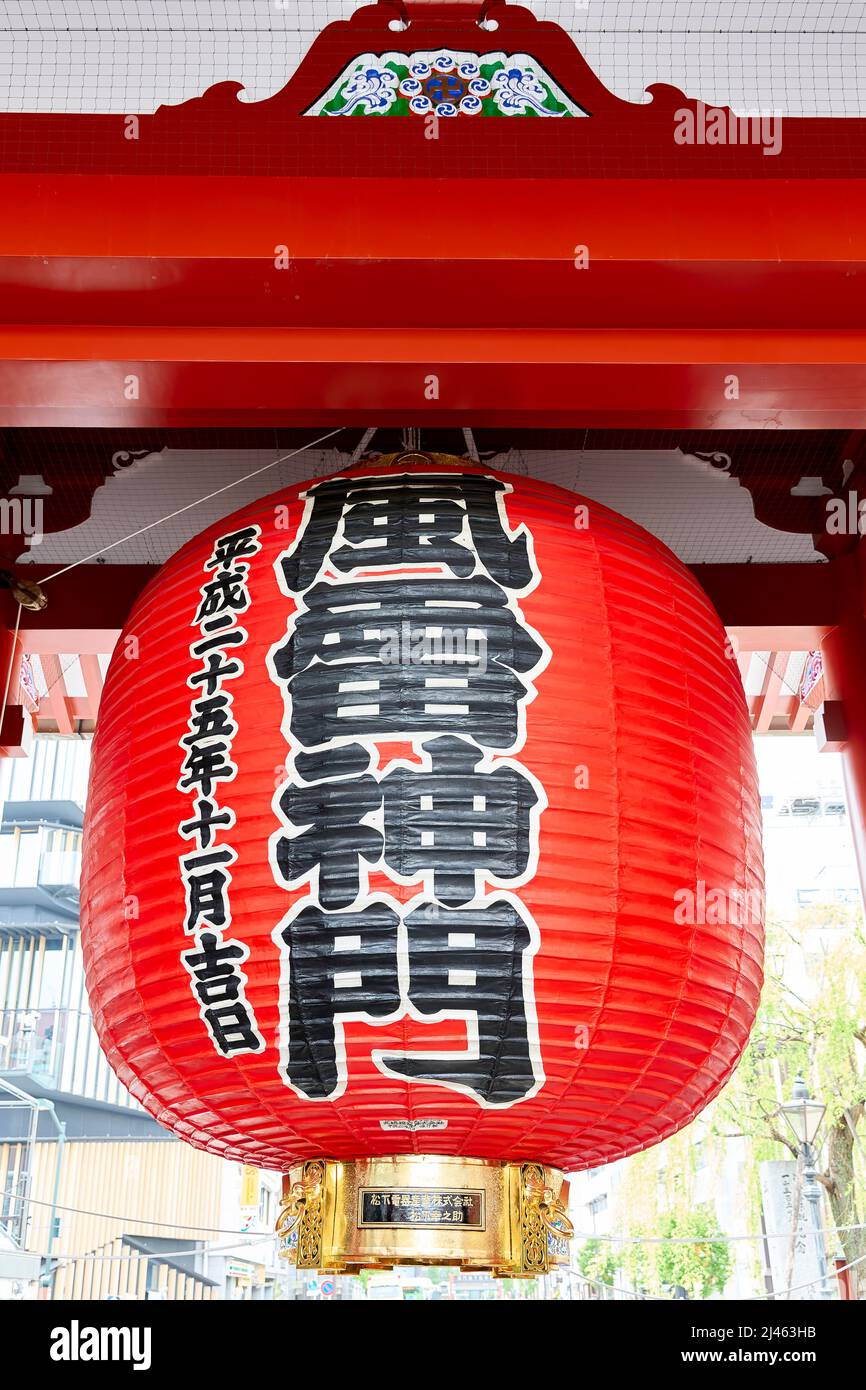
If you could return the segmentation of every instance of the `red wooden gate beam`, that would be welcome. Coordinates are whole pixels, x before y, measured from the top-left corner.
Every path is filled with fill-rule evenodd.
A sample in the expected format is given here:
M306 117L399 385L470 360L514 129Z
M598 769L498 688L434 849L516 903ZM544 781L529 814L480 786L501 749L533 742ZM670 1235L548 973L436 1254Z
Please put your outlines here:
M325 425L429 425L705 428L863 428L866 424L866 330L804 331L628 331L381 329L365 330L53 327L0 329L0 425L176 426Z
M0 319L3 323L221 325L597 328L818 328L862 326L866 306L866 180L767 182L752 180L502 180L486 187L471 179L409 181L408 194L448 207L448 217L419 217L403 211L408 183L394 179L159 178L154 176L0 175L0 200L16 212L0 224ZM479 214L478 197L488 191L509 213L494 221ZM815 216L817 195L834 210L832 219ZM289 263L276 268L282 246ZM587 267L575 266L583 246Z
M510 209L494 226L477 211L478 183L456 179L418 186L450 209L446 219L400 215L403 181L34 175L0 175L0 199L17 213L0 224L0 425L113 425L390 423L687 427L862 427L866 422L866 182L824 180L820 196L835 210L832 220L815 217L815 190L806 182L733 181L688 180L497 181L495 197ZM586 246L589 268L577 269L574 255ZM127 377L138 376L137 397L127 400ZM282 246L288 249L288 268L274 265Z
M744 653L759 651L784 652L814 650L836 623L839 598L830 564L732 564L699 564L691 566L691 572L708 594L727 629L736 640L737 651Z
M394 211L407 194L405 180L191 178L172 182L154 177L0 175L0 200L16 214L0 223L0 320L3 324L229 326L569 328L838 328L862 326L866 307L866 181L825 180L819 195L837 210L831 222L814 216L815 187L808 183L617 180L501 180L494 191L510 212L494 226L477 212L478 184L470 180L418 182L419 195L448 203L446 219L413 218ZM288 265L277 269L280 247L287 247ZM586 249L587 268L576 267L581 246ZM102 214L107 197L112 207L111 219Z
M90 656L109 652L113 649L135 601L146 584L157 572L158 567L149 565L88 563L79 565L52 579L45 580L63 567L56 565L19 565L18 576L43 585L48 605L38 612L22 609L19 627L20 647L29 654L76 653ZM15 625L16 605L8 589L0 592L0 624L11 630Z

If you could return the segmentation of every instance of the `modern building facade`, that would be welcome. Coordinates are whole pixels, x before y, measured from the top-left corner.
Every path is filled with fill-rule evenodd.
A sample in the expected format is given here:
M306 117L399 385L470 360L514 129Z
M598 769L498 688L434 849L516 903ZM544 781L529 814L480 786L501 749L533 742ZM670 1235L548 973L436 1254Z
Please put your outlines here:
M279 1199L279 1176L247 1169L193 1149L171 1137L135 1102L111 1071L97 1040L88 1005L78 933L78 885L89 754L87 738L37 737L27 760L0 760L0 1227L8 1249L41 1253L41 1284L18 1279L17 1296L152 1298L263 1298L285 1295L290 1274L277 1259L273 1231Z

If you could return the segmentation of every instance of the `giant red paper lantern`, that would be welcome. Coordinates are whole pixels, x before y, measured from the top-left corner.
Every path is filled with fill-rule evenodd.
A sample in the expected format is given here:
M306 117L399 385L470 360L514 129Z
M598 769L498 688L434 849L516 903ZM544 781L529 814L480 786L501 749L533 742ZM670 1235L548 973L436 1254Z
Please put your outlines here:
M283 1171L298 1160L417 1152L545 1162L566 1170L603 1163L656 1142L690 1121L726 1081L746 1041L760 990L762 868L756 779L745 699L721 624L701 588L662 543L617 514L555 486L436 456L411 455L292 488L247 507L190 542L161 570L135 606L108 673L94 750L86 829L82 925L89 991L101 1044L122 1081L160 1122L199 1148Z

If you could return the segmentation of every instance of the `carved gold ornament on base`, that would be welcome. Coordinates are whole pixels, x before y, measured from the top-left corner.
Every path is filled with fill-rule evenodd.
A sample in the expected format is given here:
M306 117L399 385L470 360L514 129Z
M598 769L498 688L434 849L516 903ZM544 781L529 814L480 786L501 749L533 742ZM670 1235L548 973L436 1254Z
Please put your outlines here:
M574 1232L567 1215L568 1185L561 1172L536 1162L511 1163L430 1155L406 1155L349 1161L311 1160L283 1175L283 1205L276 1225L281 1254L298 1268L343 1273L405 1265L451 1266L509 1277L531 1277L568 1261L568 1244Z

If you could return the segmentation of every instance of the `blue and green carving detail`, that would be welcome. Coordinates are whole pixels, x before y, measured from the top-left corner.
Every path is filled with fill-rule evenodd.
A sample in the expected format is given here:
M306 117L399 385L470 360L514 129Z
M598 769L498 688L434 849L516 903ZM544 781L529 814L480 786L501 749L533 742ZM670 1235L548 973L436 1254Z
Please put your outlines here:
M318 116L410 115L448 117L461 115L474 116L580 117L587 114L573 102L535 59L526 54L489 53L484 55L446 50L406 53L389 52L381 55L365 54L353 60L318 101L304 114Z

